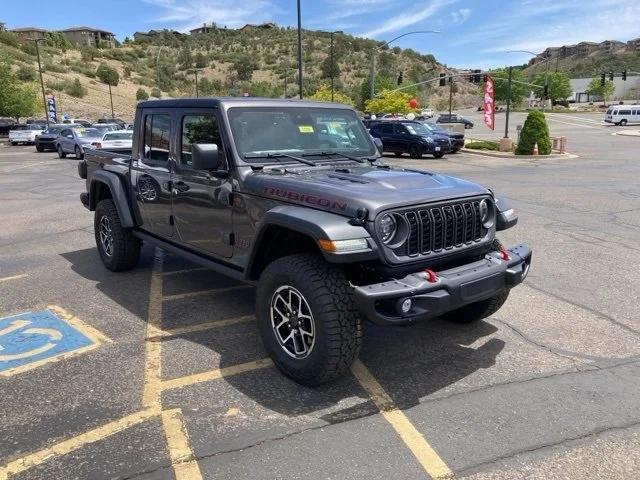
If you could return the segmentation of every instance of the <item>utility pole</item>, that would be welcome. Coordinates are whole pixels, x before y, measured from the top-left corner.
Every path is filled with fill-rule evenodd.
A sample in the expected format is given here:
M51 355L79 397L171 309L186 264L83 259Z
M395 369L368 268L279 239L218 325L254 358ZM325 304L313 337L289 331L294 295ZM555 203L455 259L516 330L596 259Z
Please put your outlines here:
M111 83L108 83L109 89L110 98L111 112L111 117L112 119L115 118L113 103L112 94Z
M334 99L334 32L331 32L330 38L331 38L330 50L331 72L331 100L333 103Z
M303 97L303 76L302 53L302 48L301 25L301 11L300 0L297 0L297 20L298 24L297 35L297 44L298 52L297 50L298 64L298 76L299 98L302 99Z
M453 76L449 76L450 91L449 94L449 119L451 119L452 109L452 105L453 85Z
M198 73L202 70L196 69L193 70L193 71L195 78L195 86L196 98L199 97L198 82Z
M509 65L508 72L508 82L507 103L505 129L505 133L504 138L509 138L509 122L510 108L512 89L512 71L513 67Z
M287 98L287 70L285 67L284 74L284 98Z
M49 128L49 116L47 104L46 99L43 79L39 49L39 41L45 41L45 39L29 39L35 43L37 56L38 67L42 94L43 104L45 111L45 117L47 125L47 128Z

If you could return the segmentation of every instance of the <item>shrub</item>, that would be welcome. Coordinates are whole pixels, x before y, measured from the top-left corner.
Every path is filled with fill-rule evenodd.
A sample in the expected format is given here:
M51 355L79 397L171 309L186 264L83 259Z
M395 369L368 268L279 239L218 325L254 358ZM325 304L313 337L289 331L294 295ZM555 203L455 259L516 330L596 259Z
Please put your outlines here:
M551 153L551 144L549 136L549 132L545 117L543 113L537 110L533 110L528 115L519 137L519 142L515 152L518 155L531 155L535 144L538 144L539 153L542 155L547 155Z
M495 151L499 150L499 145L497 142L482 140L478 141L473 141L466 144L465 148L481 150L490 150Z
M111 67L106 64L100 64L95 73L98 78L104 83L113 86L117 86L119 82L119 76L118 71Z
M62 73L66 73L68 70L64 66L56 64L49 62L45 62L43 66L43 71L50 72Z
M62 91L64 90L66 86L66 82L62 81L47 81L45 84L46 88L50 90L58 91Z
M36 78L37 73L35 69L33 67L24 65L20 66L17 72L17 76L20 80L25 81L34 81Z
M18 40L16 35L12 32L4 31L0 31L0 42L13 47L18 47Z
M161 98L162 95L160 90L157 88L153 88L150 93L150 96L156 98Z
M73 82L68 82L65 87L63 91L71 96L78 98L83 98L88 92L87 88L83 86L77 77Z
M147 100L149 98L149 94L143 88L139 88L136 93L136 99L139 101L143 100Z

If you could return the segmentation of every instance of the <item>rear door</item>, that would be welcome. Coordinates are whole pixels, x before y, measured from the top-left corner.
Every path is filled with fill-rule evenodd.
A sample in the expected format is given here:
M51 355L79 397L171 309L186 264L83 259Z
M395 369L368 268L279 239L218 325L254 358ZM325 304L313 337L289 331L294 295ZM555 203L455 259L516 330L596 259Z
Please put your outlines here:
M170 110L160 110L150 109L142 111L141 125L142 129L138 143L138 151L134 153L132 163L132 183L137 204L143 221L142 228L147 231L162 237L172 237L174 233L174 228L171 216L171 161L174 156L174 141L171 136L174 134L173 115Z
M68 153L73 152L73 147L75 139L73 129L64 129L61 133L58 142L64 152Z
M232 238L232 186L229 176L229 165L225 155L224 141L221 132L219 115L217 109L191 109L180 111L176 120L177 131L178 151L172 178L173 194L173 212L177 233L181 242L205 253L227 258L232 256L233 251ZM215 172L196 170L192 169L192 150L194 144L216 144L222 160L222 167Z

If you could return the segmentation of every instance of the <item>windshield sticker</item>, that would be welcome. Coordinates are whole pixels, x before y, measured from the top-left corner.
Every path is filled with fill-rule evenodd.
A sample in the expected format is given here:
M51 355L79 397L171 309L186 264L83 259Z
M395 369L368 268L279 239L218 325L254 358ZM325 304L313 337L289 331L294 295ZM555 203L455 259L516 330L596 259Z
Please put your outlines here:
M298 125L299 132L302 133L314 133L314 131L313 126L309 125Z

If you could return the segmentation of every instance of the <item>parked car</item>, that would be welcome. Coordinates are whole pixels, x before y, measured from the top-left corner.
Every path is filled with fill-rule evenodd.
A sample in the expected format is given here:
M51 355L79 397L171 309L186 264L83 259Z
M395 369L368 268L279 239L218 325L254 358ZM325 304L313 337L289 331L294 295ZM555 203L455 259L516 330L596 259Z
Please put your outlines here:
M604 121L608 123L612 123L616 125L626 126L627 124L640 123L640 105L622 105L610 106L606 112Z
M465 128L468 129L473 128L474 125L473 122L457 114L441 114L436 121L436 123L460 123L464 124Z
M27 124L23 125L14 125L9 132L9 140L11 145L26 144L34 144L35 142L36 136L42 134L46 127L46 125L38 124Z
M129 155L92 148L78 164L78 175L87 182L79 200L94 216L96 256L111 271L129 270L137 265L143 241L235 279L255 285L255 306L258 330L269 356L282 372L303 385L318 385L348 373L363 343L363 320L389 326L442 317L460 323L475 322L494 314L507 300L510 290L525 279L530 270L532 251L525 243L506 248L496 239L496 232L515 226L518 217L507 201L481 185L437 173L393 167L380 162L378 151L353 109L332 103L255 98L209 98L141 101L137 105L133 148ZM338 145L319 135L320 124L346 123L350 145Z
M76 125L82 126L85 127L91 127L92 123L88 120L84 119L77 118L79 119L73 118L71 119L67 119L62 122L63 124Z
M425 154L431 154L436 158L440 158L450 151L451 147L448 134L446 133L434 133L418 121L383 121L373 124L369 130L370 134L374 137L381 139L384 152L392 152L397 156L407 153L413 158L421 158Z
M104 134L110 131L115 131L122 130L122 126L121 128L119 124L112 123L108 123L110 124L102 123L104 124L94 124L90 127L98 130L103 134Z
M427 109L423 109L420 114L421 116L427 119L432 118L434 115L434 113L432 109L430 108L425 108Z
M125 148L132 149L133 130L119 130L115 131L106 132L103 136L101 140L96 146L98 148L108 149L117 148Z
M13 119L12 118L0 117L0 135L8 135L9 131L18 123Z
M35 145L36 151L40 152L44 152L46 150L56 150L56 145L55 141L63 130L68 127L68 125L58 124L50 124L49 128L45 130L42 134L36 136L35 141Z
M103 135L98 129L92 128L66 128L60 132L59 136L56 140L56 148L59 158L65 158L67 154L74 154L77 159L84 158L85 149L93 147L96 148L96 144L101 141Z
M118 118L100 118L102 119L98 119L95 123L100 124L116 124L118 125L120 129L124 129L126 122Z
M464 134L443 129L438 124L430 122L425 121L421 121L421 123L431 131L431 132L441 134L448 135L451 145L451 153L457 153L460 149L464 147Z

